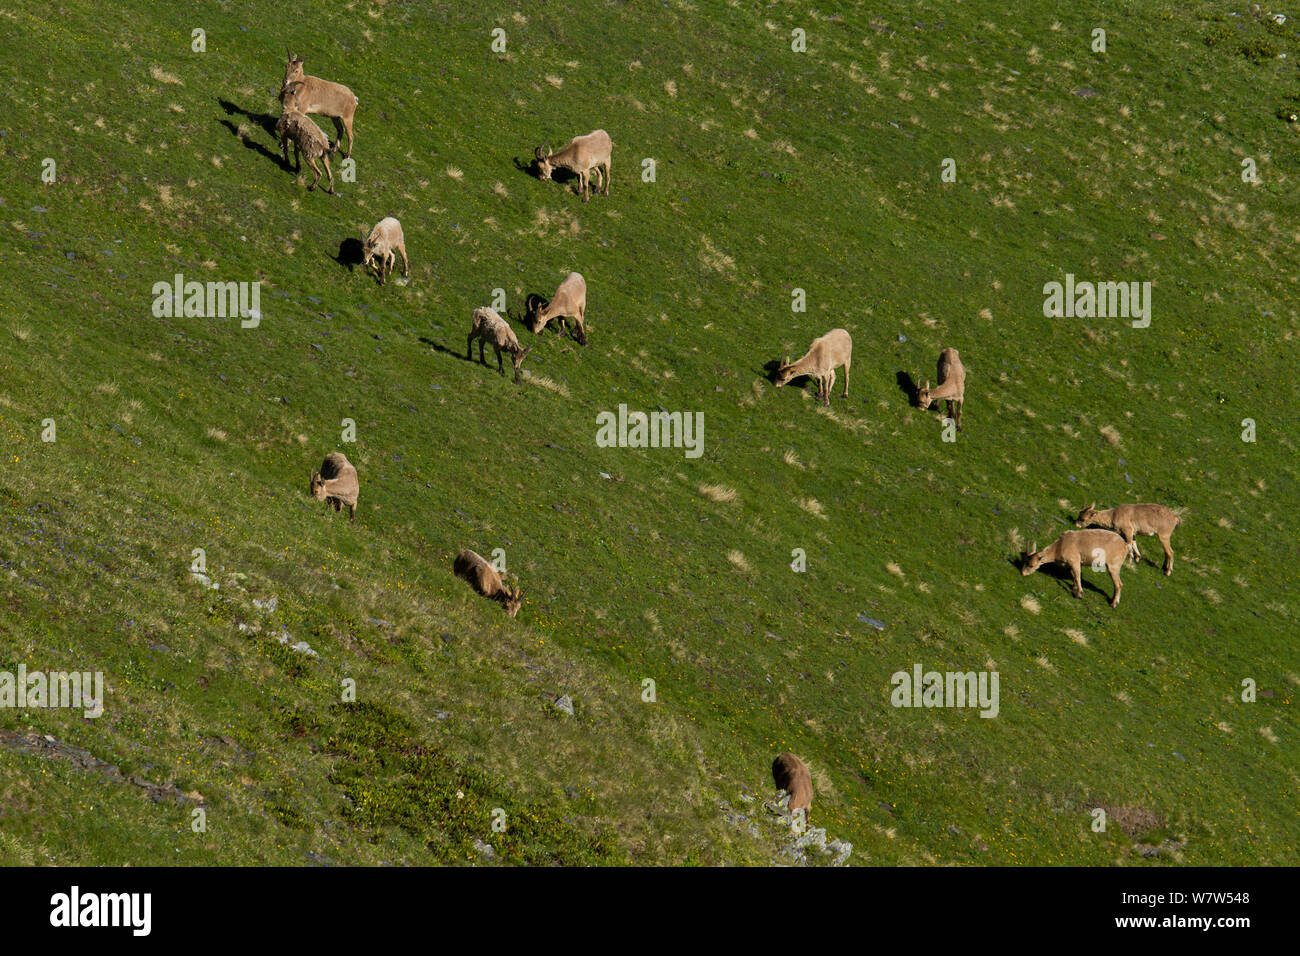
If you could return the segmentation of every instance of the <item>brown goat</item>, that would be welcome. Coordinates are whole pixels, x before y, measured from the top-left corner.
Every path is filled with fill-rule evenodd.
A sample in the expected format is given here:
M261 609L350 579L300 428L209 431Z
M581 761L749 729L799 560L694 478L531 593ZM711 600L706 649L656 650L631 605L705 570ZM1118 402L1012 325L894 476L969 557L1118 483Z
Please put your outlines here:
M333 451L326 456L319 471L312 469L310 476L310 495L317 500L326 501L336 512L340 511L343 505L348 505L350 512L350 521L354 521L359 493L359 482L356 470L344 454Z
M920 409L927 410L938 400L946 400L947 417L954 420L957 430L961 432L964 395L965 369L961 361L957 350L953 348L944 348L940 353L937 366L937 385L932 389L928 379L924 387L917 391L917 404Z
M534 334L540 334L552 320L558 320L557 325L561 335L565 330L565 318L572 317L575 324L572 336L581 346L588 344L584 326L587 288L583 275L571 271L560 283L553 297L548 301L536 295L530 295L526 301L526 313L525 320Z
M315 174L314 182L306 188L310 191L314 190L322 175L315 159L320 159L324 165L328 180L327 193L334 194L332 172L328 158L337 148L337 143L331 147L326 136L311 119L290 106L281 114L276 128L285 152L285 161L287 166L287 143L291 141L294 147L295 169L301 171L301 159L305 158Z
M336 148L340 145L345 131L348 138L348 145L344 156L349 158L354 144L353 122L358 99L347 86L303 74L303 57L288 53L288 60L280 93L281 105L287 110L292 105L302 113L323 115L332 119L336 129Z
M488 365L484 357L485 345L489 343L493 345L498 362L498 372L504 376L502 357L503 350L511 355L514 371L514 383L520 384L520 366L531 348L524 348L520 346L513 331L507 322L494 310L489 307L479 307L472 312L472 327L467 339L467 360L472 361L472 348L476 339L479 343L480 363Z
M1082 599L1081 564L1103 560L1115 586L1114 595L1110 602L1112 609L1118 605L1122 588L1120 573L1128 553L1128 545L1121 536L1111 531L1098 529L1066 531L1051 545L1039 552L1035 546L1023 556L1022 575L1030 575L1045 563L1060 563L1069 567L1073 577L1073 597Z
M810 771L804 762L794 754L787 752L776 757L772 765L773 776L776 786L790 794L789 809L793 814L796 810L803 810L805 823L808 821L813 793Z
M1093 526L1113 530L1121 534L1128 545L1135 564L1140 562L1141 558L1135 539L1136 535L1157 536L1165 552L1164 573L1167 577L1172 574L1173 556L1171 541L1172 532L1181 524L1181 518L1170 508L1157 504L1124 504L1105 511L1096 511L1095 502L1082 510L1075 522L1077 527Z
M790 363L788 354L778 369L774 381L774 387L782 387L798 376L810 376L818 381L818 395L824 405L830 405L830 393L834 386L837 367L843 366L845 378L843 397L847 398L852 347L851 337L845 329L834 329L812 342L807 353L794 363Z
M405 248L403 231L399 221L392 217L386 217L378 223L363 240L362 257L363 269L369 271L373 266L380 285L384 284L387 276L391 275L396 261L396 253L400 253L403 263L403 278L409 277L409 264ZM365 236L364 228L361 235Z
M481 596L501 603L509 617L514 618L522 605L523 593L519 587L511 588L504 585L499 574L493 566L473 550L465 549L460 552L454 561L454 573L468 583Z
M602 128L584 136L576 137L558 153L552 153L548 144L535 149L538 175L543 180L550 180L556 167L566 169L577 175L579 183L579 192L586 203L590 198L589 172L594 169L600 177L599 189L603 195L609 195L609 174L612 155L612 142L608 134Z

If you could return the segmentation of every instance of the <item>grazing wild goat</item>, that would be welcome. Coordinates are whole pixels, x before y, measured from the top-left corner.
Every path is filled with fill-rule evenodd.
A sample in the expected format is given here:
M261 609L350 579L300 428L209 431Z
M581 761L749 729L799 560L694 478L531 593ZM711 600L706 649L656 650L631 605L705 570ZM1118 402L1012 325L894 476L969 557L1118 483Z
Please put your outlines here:
M307 188L311 192L319 182L322 173L316 163L318 158L323 162L328 179L327 193L334 194L332 174L328 156L337 149L337 145L330 147L327 138L317 125L304 114L292 108L288 108L281 114L276 128L285 152L285 161L287 166L287 142L293 141L296 171L301 169L301 158L305 158L315 174L315 180Z
M1171 539L1172 533L1181 523L1181 518L1170 508L1157 504L1123 504L1106 511L1096 511L1095 502L1081 511L1075 523L1080 528L1093 526L1117 531L1125 539L1135 563L1139 563L1141 559L1135 539L1136 535L1157 536L1165 552L1164 573L1167 577L1172 574L1173 558Z
M363 241L362 260L363 268L369 271L373 265L380 285L384 284L386 277L392 273L396 258L394 250L401 255L403 262L403 278L409 277L409 265L404 244L404 235L399 221L392 217L387 217L376 224L367 238L362 228Z
M612 143L608 134L603 130L597 130L584 136L576 137L558 153L552 153L548 144L535 149L538 174L542 180L550 180L554 169L563 168L577 175L579 182L579 191L586 203L590 198L589 172L595 169L601 178L600 190L606 197L609 193L610 164L612 156Z
M1080 531L1066 531L1051 545L1039 552L1035 546L1023 556L1022 575L1032 574L1044 563L1058 563L1067 565L1073 573L1073 597L1082 599L1081 565L1104 561L1115 587L1114 595L1110 602L1112 609L1118 605L1122 588L1120 573L1128 553L1128 546L1121 536L1111 531L1100 529L1091 529Z
M476 338L479 342L480 362L487 365L484 355L485 345L489 343L493 345L498 361L498 372L504 375L502 356L503 351L511 354L514 370L514 380L517 385L520 381L520 366L530 350L520 346L511 327L496 311L489 307L479 307L472 312L472 327L467 340L467 360L472 360L472 348Z
M523 593L519 587L511 588L504 585L499 574L493 566L477 553L468 549L460 551L454 562L454 571L456 575L469 583L476 593L489 599L499 601L504 607L509 617L514 618L522 605Z
M917 391L917 402L919 409L928 410L937 400L946 400L947 417L954 420L957 430L962 429L962 411L964 400L965 371L957 350L952 348L944 348L940 353L937 367L938 385L932 389L928 378L925 386Z
M350 512L350 521L354 521L359 493L359 483L356 470L344 454L333 451L326 456L319 471L313 469L310 474L310 493L313 498L332 504L336 512L340 511L343 505L348 505Z
M586 301L586 284L583 276L576 272L571 272L561 282L551 300L547 301L536 295L530 295L527 300L525 321L534 334L541 333L552 320L557 320L558 331L562 334L565 330L565 317L573 317L575 325L571 335L582 347L587 344L584 324Z
M813 793L810 771L803 761L794 754L786 752L775 758L771 768L776 786L790 794L788 807L790 811L803 810L805 823L807 822Z
M818 395L824 405L830 405L830 393L834 386L837 367L843 366L845 379L843 397L847 398L852 344L850 334L843 329L835 329L813 341L807 353L796 362L790 364L788 355L778 369L775 378L775 387L782 387L797 377L806 375L816 379L819 387Z
M347 86L303 74L303 57L288 53L288 60L280 93L280 99L283 107L288 110L291 101L299 112L326 116L333 120L336 130L336 147L340 145L345 131L348 138L348 147L343 156L350 157L354 143L353 122L358 99Z

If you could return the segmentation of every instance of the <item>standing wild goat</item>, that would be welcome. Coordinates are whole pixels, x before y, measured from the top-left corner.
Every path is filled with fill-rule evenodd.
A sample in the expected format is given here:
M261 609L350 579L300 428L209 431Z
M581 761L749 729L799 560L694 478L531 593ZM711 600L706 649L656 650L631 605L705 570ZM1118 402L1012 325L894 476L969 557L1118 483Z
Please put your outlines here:
M387 217L375 225L363 242L362 259L363 268L369 271L373 265L380 285L384 284L386 277L391 274L396 260L394 250L401 255L403 262L403 278L409 277L409 265L404 244L404 235L399 221L392 217Z
M336 147L340 145L345 131L348 138L348 146L344 156L349 158L354 144L353 121L358 99L347 86L303 74L303 57L288 53L288 60L280 93L280 100L285 109L290 108L290 101L301 113L322 115L332 119L336 129Z
M572 271L561 282L551 300L547 301L536 295L530 295L526 301L526 315L525 320L534 334L541 333L551 321L558 319L557 326L561 335L565 330L565 318L572 317L575 324L572 336L579 344L585 346L587 342L584 323L586 302L586 284L582 275Z
M467 340L467 360L472 360L472 349L475 339L479 341L480 363L487 365L484 355L485 345L489 343L493 345L498 361L498 372L504 375L502 356L503 351L510 353L514 369L514 380L517 385L520 381L520 366L530 350L520 346L511 327L496 311L489 307L479 307L472 312L472 327Z
M334 194L332 174L328 158L337 148L337 143L331 148L323 131L303 113L293 108L288 108L281 114L276 128L285 152L285 161L287 166L287 143L293 141L296 171L301 169L301 158L305 158L315 173L315 178L308 191L314 190L321 176L320 168L315 164L318 158L323 162L328 179L328 193Z
M1122 588L1120 573L1128 553L1128 546L1121 536L1111 531L1098 529L1066 531L1051 545L1039 552L1035 547L1023 557L1022 575L1030 575L1045 563L1058 563L1067 565L1073 573L1073 597L1082 599L1081 566L1084 562L1090 565L1103 561L1116 588L1110 603L1112 609L1118 605Z
M344 454L333 451L326 456L319 471L313 469L310 474L310 494L314 499L324 501L333 506L336 512L340 511L343 505L348 505L350 512L350 521L354 521L359 493L359 482L356 470Z
M499 574L493 566L473 550L465 549L460 552L454 561L454 573L465 581L480 595L489 599L499 601L504 607L509 617L514 618L522 605L523 594L519 587L511 588L504 585Z
M813 341L807 353L796 362L790 364L788 355L777 371L774 384L776 388L784 386L794 378L807 375L816 379L819 387L818 395L824 405L830 405L830 393L834 386L837 367L843 366L845 378L843 397L847 398L852 344L850 334L843 329L834 329Z
M791 794L788 807L792 814L798 810L803 810L805 823L808 819L813 792L810 771L804 762L794 754L787 752L779 755L773 762L772 771L776 787Z
M1115 531L1122 535L1128 546L1135 564L1142 560L1135 540L1135 535L1157 536L1165 552L1164 573L1167 577L1172 574L1173 558L1171 539L1172 533L1181 523L1181 518L1170 508L1157 504L1123 504L1106 511L1096 511L1095 502L1082 510L1076 520L1076 526L1082 528L1090 525Z
M610 164L612 156L612 142L605 130L597 130L584 136L576 137L558 153L552 153L548 144L535 149L538 174L542 180L550 180L554 169L563 168L577 175L579 182L579 191L586 203L590 198L589 172L595 169L601 178L600 190L606 197L609 193Z
M923 410L928 410L937 400L946 400L947 417L954 420L958 432L962 427L962 412L964 400L965 371L957 350L952 348L944 348L940 353L937 366L938 385L932 389L928 378L924 388L919 390L917 396L918 407Z

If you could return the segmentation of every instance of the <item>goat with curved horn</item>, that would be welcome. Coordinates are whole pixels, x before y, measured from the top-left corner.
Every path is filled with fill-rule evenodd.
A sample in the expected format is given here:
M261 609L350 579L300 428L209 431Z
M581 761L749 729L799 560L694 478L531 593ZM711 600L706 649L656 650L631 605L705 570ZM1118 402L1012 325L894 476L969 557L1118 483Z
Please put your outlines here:
M533 333L538 334L553 320L558 320L557 324L560 334L566 330L566 318L572 318L575 324L570 336L582 346L588 344L585 329L585 314L587 289L584 277L579 273L571 272L561 282L549 302L536 295L530 295L526 301L526 322Z
M589 173L594 170L599 178L598 188L604 196L609 194L610 165L612 154L612 142L605 130L596 130L589 134L575 138L558 153L552 153L548 143L536 151L538 176L543 180L551 180L552 172L558 168L566 169L578 176L579 190L584 202L590 201L590 191Z
M358 99L347 86L306 75L303 70L304 57L290 55L281 86L280 98L285 111L293 107L304 114L314 114L328 117L333 121L336 132L336 143L341 145L345 132L347 137L347 148L343 156L350 157L354 144L353 122Z

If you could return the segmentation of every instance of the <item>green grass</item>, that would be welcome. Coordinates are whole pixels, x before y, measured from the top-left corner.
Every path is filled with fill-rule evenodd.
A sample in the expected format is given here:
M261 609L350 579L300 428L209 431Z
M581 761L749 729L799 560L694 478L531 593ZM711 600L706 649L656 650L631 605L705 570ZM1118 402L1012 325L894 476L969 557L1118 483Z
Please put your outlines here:
M1300 34L1204 3L1061 4L1054 15L968 1L811 6L740 3L580 4L513 11L365 2L301 14L288 2L45 7L25 2L0 8L0 80L11 95L0 129L0 420L0 669L103 670L109 689L102 719L65 711L0 711L0 728L46 733L142 777L201 798L207 830L193 832L191 811L58 760L0 748L0 864L481 863L480 839L506 863L764 863L777 845L730 824L722 804L771 790L771 757L793 749L814 769L814 823L854 845L854 864L1275 864L1295 861L1297 772L1295 369L1297 365L1295 142ZM1147 562L1124 570L1124 602L1112 612L1104 573L1075 601L1059 576L1018 574L1020 548L1048 542L1091 501L1157 501L1186 510L1171 579ZM272 125L286 45L357 94L357 178L329 197L279 166ZM470 311L504 288L513 311L574 268L588 279L587 348L552 336L535 342L522 386L462 358ZM521 171L533 149L600 126L614 141L612 195L590 201ZM891 708L891 673L926 669L999 670L1001 714ZM849 398L817 409L812 387L771 389L763 366L840 325L855 339ZM153 318L151 287L181 271L189 280L262 282L261 327L226 319ZM596 414L619 406L703 412L706 452L596 447ZM1043 318L1042 286L1065 277L1153 283L1153 320ZM959 348L968 371L964 434L945 444L938 414L909 408L898 374L927 378L943 345ZM411 283L381 286L333 261L341 243L389 214L404 223ZM501 549L527 600L514 621L450 574L460 548ZM304 476L330 450L346 451L363 482L355 525L308 498ZM1144 824L1092 833L1090 809L1102 804ZM202 590L188 572L197 547L218 590ZM309 659L276 640L285 631L320 654ZM1107 53L1090 52L1093 28L1107 29ZM190 52L192 28L207 30L207 52ZM507 31L507 54L489 50L496 26ZM1139 842L1177 846L1147 861ZM1243 678L1265 693L1243 704Z

